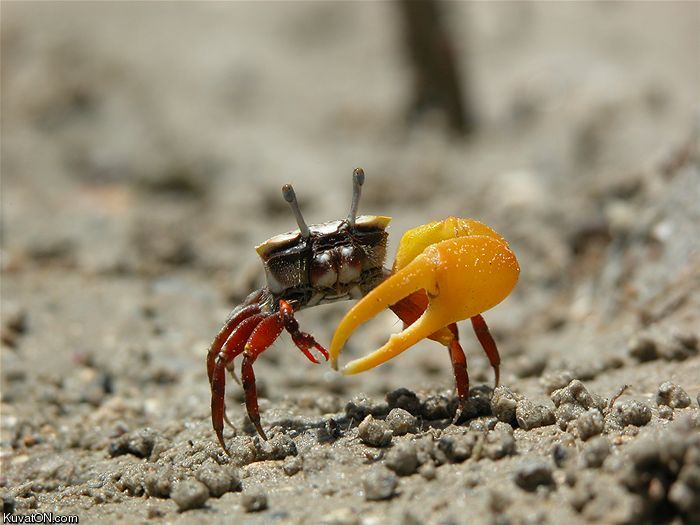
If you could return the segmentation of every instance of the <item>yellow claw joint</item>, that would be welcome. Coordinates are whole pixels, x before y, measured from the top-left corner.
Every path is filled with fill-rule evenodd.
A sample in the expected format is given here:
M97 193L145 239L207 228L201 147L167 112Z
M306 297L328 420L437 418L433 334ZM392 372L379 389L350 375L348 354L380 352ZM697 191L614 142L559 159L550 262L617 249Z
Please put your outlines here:
M355 329L384 310L419 290L426 290L429 304L420 317L401 332L391 336L387 343L371 354L351 362L341 370L346 374L355 374L380 365L427 337L444 342L446 333L442 329L455 322L475 316L495 306L508 296L517 282L520 270L516 257L502 237L486 225L474 220L451 217L444 220L417 227L404 235L399 246L392 275L353 306L337 327L330 348L331 365L337 369L337 359L345 343Z

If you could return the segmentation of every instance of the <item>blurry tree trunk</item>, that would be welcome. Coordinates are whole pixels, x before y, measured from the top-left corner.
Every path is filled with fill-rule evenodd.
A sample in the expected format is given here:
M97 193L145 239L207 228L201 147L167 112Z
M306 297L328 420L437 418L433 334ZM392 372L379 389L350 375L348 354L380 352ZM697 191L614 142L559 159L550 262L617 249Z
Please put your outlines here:
M398 0L398 4L404 20L404 31L406 50L413 66L414 84L413 101L410 110L410 118L414 119L427 110L436 109L444 113L452 129L461 135L475 130L476 121L472 105L461 81L459 69L455 59L455 49L442 18L443 6L439 0Z

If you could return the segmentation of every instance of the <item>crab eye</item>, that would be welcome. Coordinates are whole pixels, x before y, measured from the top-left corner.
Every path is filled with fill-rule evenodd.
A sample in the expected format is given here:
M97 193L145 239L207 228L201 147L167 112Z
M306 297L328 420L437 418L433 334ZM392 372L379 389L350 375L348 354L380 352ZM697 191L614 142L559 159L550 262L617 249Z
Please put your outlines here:
M311 264L311 271L310 273L312 286L319 288L329 288L335 285L338 279L338 275L333 267L331 254L326 251L315 256Z
M340 255L338 269L338 281L344 284L359 281L361 275L362 265L360 258L355 248L351 246L345 246L340 249Z

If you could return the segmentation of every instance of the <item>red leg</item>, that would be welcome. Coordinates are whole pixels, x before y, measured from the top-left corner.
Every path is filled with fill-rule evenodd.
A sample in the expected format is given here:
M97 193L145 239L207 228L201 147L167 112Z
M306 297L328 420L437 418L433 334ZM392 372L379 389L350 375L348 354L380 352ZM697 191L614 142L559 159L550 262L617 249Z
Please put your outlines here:
M324 357L327 362L329 355L327 350L322 346L309 334L299 330L299 325L294 316L294 311L292 306L287 301L279 300L280 312L284 325L285 330L290 334L295 344L311 362L318 364L319 362L309 350L312 347L316 348Z
M484 350L495 373L495 386L498 387L500 376L500 358L496 344L492 336L484 319L481 315L477 315L471 318L471 322L477 337Z
M212 423L218 439L224 449L227 450L223 438L223 429L224 419L226 419L224 398L225 394L225 372L228 365L233 362L236 356L243 352L247 341L256 327L260 324L264 317L258 313L242 320L225 341L220 352L214 356L213 368L210 374L210 380L212 396L211 401Z
M241 374L248 416L254 425L258 433L263 439L267 439L260 422L260 418L255 381L255 377L253 369L253 364L259 355L269 347L279 336L283 328L284 324L281 314L277 313L264 319L256 326L245 345Z
M449 330L453 333L454 338L450 343L448 347L449 352L455 378L457 394L459 401L459 405L452 423L456 423L463 411L469 396L469 380L467 368L467 362L465 354L458 340L458 330L456 322L448 326Z
M260 307L256 303L242 308L234 315L230 316L213 341L209 349L207 357L207 369L210 385L211 383L216 359L220 352L222 347L236 327L245 319L260 312Z
M415 322L425 311L429 303L428 297L424 290L419 290L402 299L402 300L390 307L393 312L403 321L405 326L408 326Z

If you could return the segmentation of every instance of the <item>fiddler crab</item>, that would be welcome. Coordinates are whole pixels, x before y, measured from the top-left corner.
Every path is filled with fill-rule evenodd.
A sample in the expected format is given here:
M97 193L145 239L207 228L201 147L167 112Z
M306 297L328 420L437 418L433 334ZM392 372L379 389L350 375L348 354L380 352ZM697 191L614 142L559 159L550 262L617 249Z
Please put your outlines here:
M481 314L506 298L515 286L520 270L516 257L503 237L487 226L472 219L452 217L415 228L403 234L392 270L384 269L389 216L356 216L365 175L363 169L354 169L352 202L347 219L309 226L304 222L292 185L282 187L283 198L290 204L298 225L298 230L275 236L256 247L264 266L267 285L251 294L233 310L210 346L207 357L207 368L211 391L212 424L221 446L228 452L223 436L224 421L230 424L225 412L225 373L228 369L235 379L234 359L242 353L241 376L248 416L262 438L267 439L260 421L253 363L286 329L295 344L312 363L319 363L311 349L318 351L336 369L342 348L353 331L386 308L390 308L404 323L404 330L391 336L386 344L374 352L343 367L342 374L355 374L375 367L389 360L423 339L429 338L447 347L453 368L459 405L454 421L458 419L469 396L469 382L466 357L459 342L457 322L469 318L494 371L496 386L499 381L500 357L494 340ZM347 299L360 299L343 318L335 331L329 352L310 335L301 331L294 315L301 309Z

